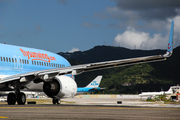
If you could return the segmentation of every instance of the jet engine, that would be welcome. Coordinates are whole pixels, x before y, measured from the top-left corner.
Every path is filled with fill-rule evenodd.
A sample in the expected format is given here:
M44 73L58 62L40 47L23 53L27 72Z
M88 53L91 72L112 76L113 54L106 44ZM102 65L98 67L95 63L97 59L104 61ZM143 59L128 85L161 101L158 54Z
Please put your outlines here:
M57 97L59 98L74 97L75 94L76 96L77 90L77 85L75 81L71 77L65 76L57 76L55 77L51 80L52 81L46 82L44 83L43 88L44 93L48 96L52 98Z

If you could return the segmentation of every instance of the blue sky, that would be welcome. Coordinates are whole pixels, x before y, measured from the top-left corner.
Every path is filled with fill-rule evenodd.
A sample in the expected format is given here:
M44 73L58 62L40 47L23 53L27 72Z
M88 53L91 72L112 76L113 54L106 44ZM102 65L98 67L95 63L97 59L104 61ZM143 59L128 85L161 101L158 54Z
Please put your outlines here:
M0 0L0 42L3 43L21 46L43 49L57 53L58 52L67 52L73 49L83 51L90 49L98 45L106 45L126 47L126 48L133 49L135 45L137 49L166 49L170 27L170 23L172 19L175 21L175 39L174 46L176 47L180 45L179 35L180 29L180 2L178 1L172 2L172 0L164 0L164 2L160 1L147 1L145 2L141 0L123 0L35 0Z

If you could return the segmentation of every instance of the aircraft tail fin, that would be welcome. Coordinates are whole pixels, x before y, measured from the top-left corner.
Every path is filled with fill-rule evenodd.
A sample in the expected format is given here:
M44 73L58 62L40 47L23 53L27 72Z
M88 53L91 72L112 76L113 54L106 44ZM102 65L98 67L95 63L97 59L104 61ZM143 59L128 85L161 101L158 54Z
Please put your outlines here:
M174 21L172 20L170 33L169 38L169 40L166 54L163 55L163 57L170 57L172 55L173 51L173 42L174 28Z
M102 77L103 76L97 76L93 81L86 86L87 87L99 87Z
M167 92L172 92L172 88L171 86Z

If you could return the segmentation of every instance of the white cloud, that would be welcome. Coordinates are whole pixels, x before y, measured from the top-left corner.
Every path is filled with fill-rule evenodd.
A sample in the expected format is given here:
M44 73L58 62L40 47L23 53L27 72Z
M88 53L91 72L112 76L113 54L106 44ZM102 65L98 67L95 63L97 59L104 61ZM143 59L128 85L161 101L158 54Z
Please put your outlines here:
M130 28L128 27L126 31L124 33L120 34L117 35L114 39L114 44L119 46L124 47L131 49L133 49L135 45L136 49L147 49L145 50L152 49L164 49L164 46L166 42L167 44L167 39L166 35L164 38L161 34L154 34L151 38L150 33L146 32L138 31L132 28Z
M117 34L117 35L114 39L113 43L115 44L113 45L124 47L131 49L135 49L134 48L136 45L136 49L150 50L151 49L165 49L167 48L167 44L169 39L169 34L170 30L171 22L172 19L168 19L168 22L166 24L162 23L166 26L158 26L164 28L167 33L165 34L167 35L162 35L162 33L156 34L158 33L156 33L152 35L148 32L139 31L133 28L129 27L127 27L126 31L121 34ZM180 16L177 16L173 18L174 20L174 48L180 45L180 35L179 37L180 29L180 25L179 20L180 22Z
M81 50L78 50L80 49L73 47L75 48L73 48L68 52L71 53L76 52Z

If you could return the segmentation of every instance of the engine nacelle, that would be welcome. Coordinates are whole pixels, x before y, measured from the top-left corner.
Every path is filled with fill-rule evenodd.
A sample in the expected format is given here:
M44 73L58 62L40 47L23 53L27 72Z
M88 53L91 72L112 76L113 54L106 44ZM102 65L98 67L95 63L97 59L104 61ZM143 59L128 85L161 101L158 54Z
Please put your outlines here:
M48 96L53 98L54 97L63 98L70 97L74 97L76 95L77 91L77 85L75 81L73 81L75 80L67 76L56 76L58 77L54 77L50 82L45 82L43 86L44 93Z

